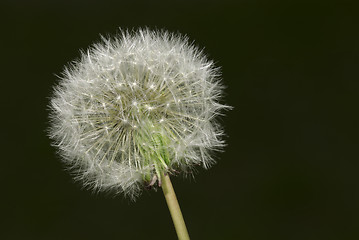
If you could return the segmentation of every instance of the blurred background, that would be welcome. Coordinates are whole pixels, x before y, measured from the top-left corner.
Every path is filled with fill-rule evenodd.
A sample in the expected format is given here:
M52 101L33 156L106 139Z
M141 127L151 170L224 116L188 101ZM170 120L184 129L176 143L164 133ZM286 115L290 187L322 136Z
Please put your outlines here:
M217 155L218 163L208 171L199 168L195 179L172 178L175 189L192 239L288 240L347 239L359 239L359 174L359 128L358 124L359 58L358 4L354 1L263 1L257 0L229 1L224 0L190 1L40 1L2 0L0 4L1 44L1 175L1 224L0 239L50 239L177 239L162 192L147 191L134 203L119 196L96 194L81 189L64 170L60 160L46 135L48 104L52 89L65 64L79 57L79 51L100 40L100 35L115 34L119 28L155 27L185 34L206 52L222 69L226 90L225 102L234 107L222 121L228 134L226 151Z

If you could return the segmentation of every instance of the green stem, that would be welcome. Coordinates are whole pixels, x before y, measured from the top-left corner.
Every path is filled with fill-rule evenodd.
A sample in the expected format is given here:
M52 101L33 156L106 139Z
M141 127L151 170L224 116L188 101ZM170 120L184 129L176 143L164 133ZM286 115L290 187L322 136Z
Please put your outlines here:
M161 179L163 192L170 212L176 231L179 240L190 240L189 235L182 215L179 204L176 197L173 187L168 174L162 174Z

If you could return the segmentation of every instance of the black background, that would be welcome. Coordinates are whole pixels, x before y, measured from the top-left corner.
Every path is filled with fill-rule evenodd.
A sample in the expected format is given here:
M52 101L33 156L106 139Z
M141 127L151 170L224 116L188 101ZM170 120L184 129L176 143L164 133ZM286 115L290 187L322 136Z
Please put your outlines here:
M358 5L348 1L162 1L5 1L1 1L1 73L1 194L1 239L177 239L162 192L145 191L134 204L120 196L95 195L73 182L46 136L48 99L59 74L65 64L79 56L79 49L84 49L101 38L98 34L115 34L119 28L156 27L186 34L222 67L224 81L227 86L225 102L235 108L222 120L228 134L226 151L217 155L218 163L208 171L199 169L195 179L172 178L183 212L192 239L223 239L264 240L359 239L358 142L359 131L358 124L359 56Z

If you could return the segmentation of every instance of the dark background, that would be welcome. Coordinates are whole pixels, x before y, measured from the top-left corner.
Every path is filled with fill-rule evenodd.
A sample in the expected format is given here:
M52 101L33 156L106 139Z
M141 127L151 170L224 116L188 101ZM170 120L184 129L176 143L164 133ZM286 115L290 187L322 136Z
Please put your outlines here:
M4 0L0 4L1 18L1 147L1 222L0 239L177 239L162 192L147 191L134 203L122 198L100 194L96 195L84 190L64 171L60 160L46 135L48 99L59 74L65 64L79 56L79 49L84 49L100 39L99 34L115 34L119 29L148 26L168 29L186 34L222 67L224 81L227 86L225 102L234 107L223 120L228 135L226 151L217 155L218 164L208 171L200 170L194 179L172 178L183 212L192 239L288 240L345 239L359 239L358 117L359 56L358 5L348 1L165 1L9 1Z

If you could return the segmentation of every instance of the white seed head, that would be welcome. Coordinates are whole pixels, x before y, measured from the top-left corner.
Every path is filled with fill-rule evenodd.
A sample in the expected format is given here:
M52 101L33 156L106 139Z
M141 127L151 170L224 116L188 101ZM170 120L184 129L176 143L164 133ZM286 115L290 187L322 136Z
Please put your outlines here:
M70 168L76 179L82 181L86 187L96 190L115 190L131 197L137 196L143 186L160 177L160 173L176 171L189 172L196 164L207 168L214 163L210 151L223 148L222 131L220 125L215 121L215 117L228 107L219 103L222 92L218 70L205 56L201 51L188 42L187 38L180 35L171 34L165 31L151 31L146 28L131 32L124 31L114 38L107 39L103 38L101 42L92 46L86 53L82 53L81 59L66 68L60 82L55 88L50 105L51 111L50 116L51 122L50 137L59 149L66 165Z

